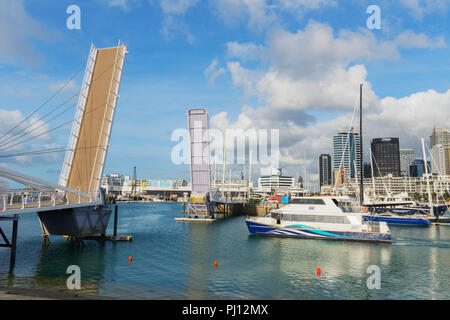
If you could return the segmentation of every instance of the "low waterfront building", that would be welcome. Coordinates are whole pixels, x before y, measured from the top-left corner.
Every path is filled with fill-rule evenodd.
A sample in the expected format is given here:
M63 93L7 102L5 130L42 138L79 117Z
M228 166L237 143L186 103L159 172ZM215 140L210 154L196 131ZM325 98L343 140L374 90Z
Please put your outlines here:
M334 190L334 186L332 185L322 185L320 189L320 194L323 195L334 195L335 191Z
M411 195L416 194L427 194L427 179L425 175L420 177L395 177L391 175L388 175L383 177L376 177L372 179L367 178L363 180L364 188L366 194L374 194L373 190L375 185L375 194L378 195L396 194L405 192ZM431 192L443 196L446 192L450 194L450 176L439 176L430 174L428 180ZM348 180L343 187L339 188L341 193L356 194L359 192L360 181L353 178Z
M271 190L275 190L275 192L287 192L291 188L295 186L295 178L291 176L283 176L281 168L276 171L272 172L272 175L268 176L263 176L258 179L258 188L270 188Z
M164 179L137 179L134 181L136 196L151 199L158 199L168 201L170 200L175 201L184 197L186 192L189 195L191 191L191 186L186 180ZM125 197L131 197L133 190L133 180L129 176L125 176L122 191L122 195Z
M103 175L101 183L101 188L105 190L106 194L110 195L114 195L118 196L118 195L122 194L122 191L125 179L123 175L115 173L116 174Z

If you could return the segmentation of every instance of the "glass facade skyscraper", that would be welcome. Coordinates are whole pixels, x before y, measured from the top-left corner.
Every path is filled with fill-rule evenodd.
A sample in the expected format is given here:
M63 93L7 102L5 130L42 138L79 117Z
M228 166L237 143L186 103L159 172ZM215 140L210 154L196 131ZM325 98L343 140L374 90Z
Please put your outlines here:
M413 163L410 167L410 177L422 177L424 174L425 176L425 170L424 161L420 159L415 159ZM431 165L430 161L427 161L428 167L427 169L430 174L431 171Z
M440 144L445 148L450 148L450 130L448 130L437 126L435 127L434 127L432 135L430 137L431 148L436 145Z
M344 172L344 176L347 178L352 178L359 177L360 170L361 166L360 155L360 143L361 143L359 134L352 131L348 132L342 131L337 132L339 133L333 137L333 172L339 171L340 168L343 168Z
M321 154L319 158L319 169L320 187L324 185L332 185L332 179L331 156L328 154Z
M389 174L392 174L392 176L397 177L401 176L400 165L400 159L399 138L374 138L371 143L372 161L374 169L374 177L383 177Z
M402 176L409 176L410 168L410 167L413 163L415 159L415 154L413 149L400 149L400 171Z
M430 137L431 147L432 165L433 173L444 175L450 175L450 130L445 129L440 127L434 127L433 133Z

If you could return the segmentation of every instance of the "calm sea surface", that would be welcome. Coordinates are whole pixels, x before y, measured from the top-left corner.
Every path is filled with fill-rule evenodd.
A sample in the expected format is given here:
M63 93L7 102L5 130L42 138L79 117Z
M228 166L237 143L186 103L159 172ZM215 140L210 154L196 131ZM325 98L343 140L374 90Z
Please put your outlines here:
M133 242L101 243L87 240L84 247L78 247L57 236L51 238L52 244L46 248L41 247L41 233L37 215L33 214L22 216L19 222L19 232L16 265L13 272L9 271L9 249L0 248L0 285L66 290L67 270L68 265L78 265L81 269L81 293L128 299L347 299L450 299L450 226L428 227L391 227L393 244L384 244L266 237L249 235L243 216L206 224L175 222L173 218L182 216L181 204L177 203L119 204L119 221L118 234L123 235L133 235ZM368 277L367 268L372 264L381 268L381 289L368 290L366 283ZM9 236L11 223L2 222L2 226ZM320 278L315 272L319 266L321 270ZM108 233L112 233L112 217ZM129 255L134 258L131 264L128 260ZM216 259L219 267L213 266Z

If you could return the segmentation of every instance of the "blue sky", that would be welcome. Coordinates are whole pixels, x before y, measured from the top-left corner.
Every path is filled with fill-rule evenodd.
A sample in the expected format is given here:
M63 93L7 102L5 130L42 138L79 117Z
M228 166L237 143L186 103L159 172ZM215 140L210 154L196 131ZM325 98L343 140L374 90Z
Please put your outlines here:
M332 136L339 126L348 126L360 81L367 83L367 139L382 136L400 136L401 147L418 149L419 136L429 137L434 125L447 125L449 118L450 59L448 32L450 28L448 17L450 6L446 1L411 0L390 1L338 0L161 0L33 1L2 0L0 7L0 30L4 49L0 54L0 134L25 117L50 96L81 67L85 65L91 42L98 48L115 46L119 39L127 44L128 50L105 173L119 172L131 175L135 165L141 178L189 178L187 167L172 164L170 154L175 143L169 140L174 129L187 127L186 110L193 107L207 107L214 126L279 128L281 140L281 166L293 175L307 168L312 182L317 181L317 163L320 152L330 153ZM22 159L0 158L4 166L57 182L63 158L63 153ZM66 126L30 143L2 153L67 145L70 126ZM81 30L70 30L66 28L67 7L74 4L81 8ZM368 30L366 8L373 3L381 8L381 30ZM82 76L81 71L66 90L47 106L48 110L78 91ZM75 108L47 125L49 130L74 117ZM317 85L319 93L310 92ZM205 72L211 66L212 73ZM216 71L217 78L210 77ZM328 89L336 84L336 90Z

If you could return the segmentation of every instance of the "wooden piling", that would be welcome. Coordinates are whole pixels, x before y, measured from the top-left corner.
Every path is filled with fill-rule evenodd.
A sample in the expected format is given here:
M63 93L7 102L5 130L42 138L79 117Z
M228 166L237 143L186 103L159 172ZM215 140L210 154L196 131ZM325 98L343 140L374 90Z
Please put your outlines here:
M115 205L114 214L114 227L113 236L116 237L117 235L117 227L118 211L118 205Z
M13 220L12 238L11 249L10 265L13 267L15 263L16 254L17 240L18 221L17 217L16 219Z

